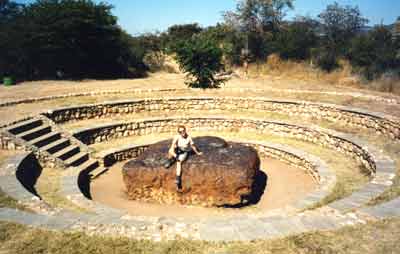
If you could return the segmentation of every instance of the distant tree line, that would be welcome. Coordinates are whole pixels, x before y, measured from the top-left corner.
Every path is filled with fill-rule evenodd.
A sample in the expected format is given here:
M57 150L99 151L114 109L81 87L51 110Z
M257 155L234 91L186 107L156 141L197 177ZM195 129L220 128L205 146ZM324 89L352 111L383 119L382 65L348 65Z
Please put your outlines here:
M211 27L201 28L196 24L176 25L169 28L166 32L157 34L159 41L157 49L169 53L182 53L185 46L181 41L188 42L194 37L198 45L202 40L211 43L222 51L222 58L216 56L215 61L223 61L229 65L241 65L243 61L256 62L264 62L269 55L278 54L283 59L299 61L308 61L313 63L318 67L329 72L338 68L340 59L347 59L352 65L354 70L362 74L369 80L378 78L385 73L400 75L400 38L394 38L390 29L382 25L378 25L372 28L367 27L368 20L363 16L358 7L350 6L341 6L336 2L327 6L316 18L298 16L292 22L284 19L287 11L293 8L293 0L243 0L238 3L236 10L224 13L224 22ZM188 51L188 57L198 57L192 51ZM189 49L192 45L186 44ZM179 59L183 59L181 55Z
M189 85L204 87L217 87L220 81L214 76L228 65L240 65L244 62L264 62L269 55L277 54L284 59L298 61L307 61L326 71L331 71L339 67L339 59L347 59L352 65L354 70L362 74L368 79L375 79L388 72L400 76L400 38L395 39L387 27L379 25L371 29L366 29L367 20L356 6L342 6L337 3L330 4L315 18L300 16L291 21L284 19L287 11L293 9L294 0L240 0L235 11L228 11L223 14L224 22L204 28L195 23L175 25L162 32L144 34L134 37L125 32L118 26L116 17L111 14L112 6L102 2L98 4L90 0L37 0L33 3L25 5L9 0L0 0L0 76L11 75L23 80L47 79L118 78L143 76L149 68L149 64L145 65L146 56L151 55L153 61L158 59L162 60L164 55L174 55L183 70L193 78Z

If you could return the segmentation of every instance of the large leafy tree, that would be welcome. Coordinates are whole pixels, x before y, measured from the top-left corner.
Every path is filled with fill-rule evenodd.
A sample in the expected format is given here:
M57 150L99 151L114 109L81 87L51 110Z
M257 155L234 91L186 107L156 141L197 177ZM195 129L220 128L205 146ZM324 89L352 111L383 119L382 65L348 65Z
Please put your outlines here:
M5 1L0 1L0 78L5 75L10 75L15 70L19 68L24 68L21 64L24 58L20 56L23 55L23 50L21 41L25 38L21 30L25 24L21 18L24 6L8 0L3 0Z
M226 22L235 26L239 26L243 29L253 31L260 31L264 32L271 31L278 31L282 21L286 13L287 9L293 9L293 0L241 0L238 4L235 12L226 12L224 15Z
M368 19L364 18L361 13L358 7L348 6L342 6L335 2L332 4L328 5L326 9L318 16L323 27L324 35L326 40L324 44L329 44L329 47L334 49L338 51L338 53L344 53L345 48L347 47L351 39L359 33L364 26L368 23Z
M18 49L13 48L11 44L7 43L7 51L13 52L13 57L9 58L6 63L12 74L24 79L37 79L61 77L66 78L103 78L126 77L138 74L144 68L140 58L136 55L122 30L117 23L117 18L111 14L112 6L104 3L96 3L90 0L38 0L23 7L21 12L7 23L13 29L8 35L8 41L19 43ZM16 62L20 62L20 68L16 68L11 65ZM133 68L137 72L130 72Z
M282 22L287 10L293 8L293 0L240 0L235 11L231 11L224 14L225 23L244 33L247 39L246 46L254 57L261 59L265 57L271 50L268 44L272 44L273 37L279 32Z
M368 20L363 17L358 7L348 6L342 6L335 2L332 4L328 5L326 9L321 13L319 15L319 20L322 26L322 38L320 47L314 51L314 57L320 68L327 71L331 71L339 66L338 59L345 56L349 47L352 38L353 38L362 31L360 30L367 24Z
M275 42L275 48L278 52L282 58L287 59L304 60L309 58L311 54L312 49L317 46L318 41L318 37L315 31L317 26L318 26L317 22L307 17L297 17L294 22L289 23L284 26L281 32L277 34Z

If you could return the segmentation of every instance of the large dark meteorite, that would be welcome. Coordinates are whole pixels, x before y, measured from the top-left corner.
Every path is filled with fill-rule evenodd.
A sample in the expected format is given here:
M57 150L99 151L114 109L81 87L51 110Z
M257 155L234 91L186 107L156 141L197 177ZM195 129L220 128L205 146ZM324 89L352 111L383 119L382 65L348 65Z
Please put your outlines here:
M175 179L176 163L167 169L163 166L170 145L172 141L168 140L157 143L151 146L137 158L125 164L123 168L123 178L129 198L134 200L155 201L161 203L176 203L209 206L239 205L246 201L246 197L250 196L254 187L254 181L259 169L259 158L255 149L238 143L227 143L222 139L214 137L199 137L194 139L194 142L199 149L204 154L200 156L193 153L189 157L182 165L182 192L178 193L176 190Z

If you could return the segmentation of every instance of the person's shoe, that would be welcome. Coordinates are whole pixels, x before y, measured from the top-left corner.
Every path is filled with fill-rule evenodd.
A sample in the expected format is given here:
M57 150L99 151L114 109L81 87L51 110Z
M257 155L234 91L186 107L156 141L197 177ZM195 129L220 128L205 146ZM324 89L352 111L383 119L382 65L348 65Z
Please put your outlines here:
M178 192L179 191L183 190L182 189L181 177L180 176L176 176L176 180L175 181Z
M175 159L166 159L164 163L165 164L163 164L166 169L170 168L174 163L175 161Z

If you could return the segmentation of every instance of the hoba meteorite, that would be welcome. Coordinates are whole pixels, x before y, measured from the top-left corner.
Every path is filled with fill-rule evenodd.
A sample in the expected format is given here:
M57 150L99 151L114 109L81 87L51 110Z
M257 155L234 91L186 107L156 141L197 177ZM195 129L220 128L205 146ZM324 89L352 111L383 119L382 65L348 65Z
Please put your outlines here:
M172 140L165 140L149 146L144 152L135 159L128 162L123 166L123 178L129 199L146 201L170 204L177 203L189 205L214 206L232 206L244 204L249 196L251 195L254 188L255 179L259 172L259 167L260 161L257 152L254 148L239 143L227 142L220 138L214 137L198 137L193 139L195 144L203 154L199 156L193 153L189 157L182 165L182 191L177 193L175 182L176 168L175 164L167 169L164 166L168 150Z

